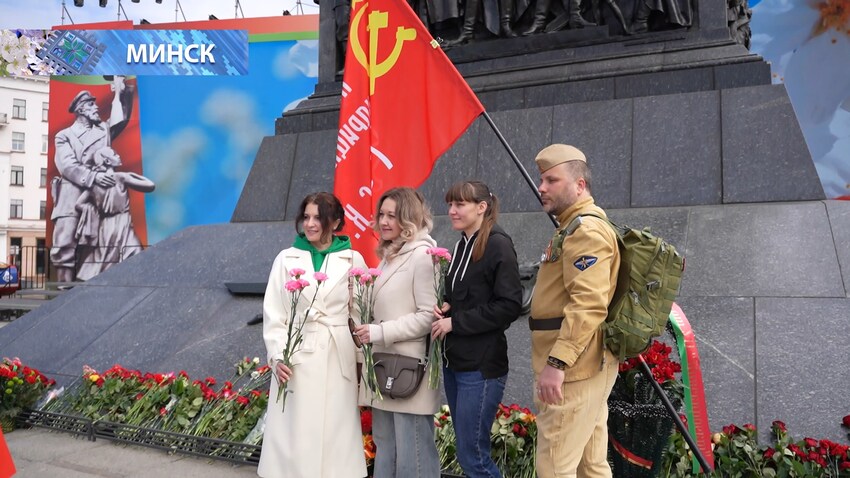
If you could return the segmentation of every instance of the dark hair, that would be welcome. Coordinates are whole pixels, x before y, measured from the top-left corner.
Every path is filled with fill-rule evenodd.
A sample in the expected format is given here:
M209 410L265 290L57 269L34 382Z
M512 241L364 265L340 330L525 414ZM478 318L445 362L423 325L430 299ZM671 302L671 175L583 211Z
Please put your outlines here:
M392 199L396 204L396 218L401 228L400 237L394 241L388 241L380 240L376 252L379 258L393 259L405 243L415 238L417 233L424 228L429 233L433 225L431 211L421 193L409 187L397 187L389 190L382 194L377 203L373 229L380 234L379 220L381 207L386 199Z
M478 235L472 254L472 260L477 261L482 258L488 241L489 235L498 218L498 213L499 205L498 198L492 193L487 185L480 181L464 181L453 184L446 193L445 199L447 203L454 202L469 202L477 204L481 202L485 202L487 206L483 216L483 220Z
M319 213L319 219L322 226L322 235L321 239L324 243L335 232L339 232L345 226L345 220L344 211L339 199L330 193L324 192L318 192L306 196L300 205L298 215L295 222L295 228L298 235L302 234L302 225L306 208L309 204L313 204L317 205ZM331 226L333 222L339 220L338 226L332 230Z

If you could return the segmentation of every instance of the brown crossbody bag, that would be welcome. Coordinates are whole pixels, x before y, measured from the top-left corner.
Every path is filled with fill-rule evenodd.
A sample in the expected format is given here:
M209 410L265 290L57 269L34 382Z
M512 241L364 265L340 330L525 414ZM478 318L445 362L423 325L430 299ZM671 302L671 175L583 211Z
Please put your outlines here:
M375 374L382 395L395 399L403 399L412 396L418 389L424 376L427 363L427 355L430 343L430 333L426 337L426 356L422 359L399 354L380 352L373 352ZM361 348L362 344L358 336L354 332L357 323L349 316L348 323L356 347ZM349 279L349 312L353 305L353 282Z

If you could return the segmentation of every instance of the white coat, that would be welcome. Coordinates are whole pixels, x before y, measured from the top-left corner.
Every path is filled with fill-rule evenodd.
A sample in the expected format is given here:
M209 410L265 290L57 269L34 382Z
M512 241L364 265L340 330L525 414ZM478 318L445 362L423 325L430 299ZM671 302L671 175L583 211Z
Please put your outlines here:
M328 254L321 270L328 275L328 280L316 289L311 253L291 247L281 252L274 261L264 299L263 334L270 366L281 357L287 341L287 328L290 318L290 293L285 290L285 284L290 280L289 271L298 268L305 270L310 286L304 289L298 303L296 320L304 320L305 311L310 308L303 330L303 344L293 356L293 374L287 386L289 391L283 413L277 400L279 384L274 377L271 382L269 402L258 475L268 478L360 478L367 475L357 399L356 350L347 325L349 314L348 272L353 267L365 267L365 263L358 251L346 250ZM315 293L317 298L311 307L310 302Z

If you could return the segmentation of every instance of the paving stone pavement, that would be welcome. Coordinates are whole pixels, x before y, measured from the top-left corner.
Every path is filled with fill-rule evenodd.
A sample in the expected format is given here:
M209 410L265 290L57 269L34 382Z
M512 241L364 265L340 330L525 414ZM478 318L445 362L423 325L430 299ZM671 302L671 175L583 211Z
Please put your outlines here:
M161 450L121 444L104 440L91 441L68 434L39 428L18 429L4 436L17 469L16 478L78 478L95 477L112 478L135 477L227 478L256 477L256 466L236 465L221 461L168 453Z

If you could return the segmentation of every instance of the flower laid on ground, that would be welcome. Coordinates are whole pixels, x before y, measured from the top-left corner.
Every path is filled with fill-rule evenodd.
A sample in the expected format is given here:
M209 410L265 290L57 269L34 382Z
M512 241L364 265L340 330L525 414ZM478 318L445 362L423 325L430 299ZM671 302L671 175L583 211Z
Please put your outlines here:
M360 417L364 451L367 467L371 469L374 463L374 459L376 455L376 447L373 439L372 430L372 413L371 408L360 406Z
M709 474L700 473L696 476L725 477L816 477L845 478L850 477L850 446L837 443L824 439L805 438L796 442L789 434L785 423L777 420L772 423L772 443L760 445L757 440L758 435L755 425L745 424L741 427L731 424L712 436L715 470ZM691 470L691 461L692 455L682 436L677 432L672 436L666 452L662 475L674 477L694 476Z
M502 471L502 475L518 478L535 478L535 467L534 463L537 432L536 416L527 408L522 408L516 404L508 406L500 404L491 431L491 444L495 462Z
M355 305L359 313L360 324L371 324L373 320L372 314L373 298L372 299L374 283L376 279L381 273L380 269L370 267L367 271L360 268L352 268L349 272L349 276L353 279L355 291L354 295L355 301ZM371 343L362 344L364 359L365 378L365 383L373 393L375 398L379 400L383 399L377 379L374 367L374 361L372 347Z
M500 404L491 429L491 453L504 478L534 478L536 474L534 464L537 429L535 415L527 408L522 408L516 404L508 405ZM449 407L445 405L434 415L435 431L435 439L442 468L446 471L459 474L463 473L456 458L456 437Z
M265 389L271 375L269 366L258 367L260 359L246 357L234 364L235 372L232 378L224 382L218 390L214 389L217 383L214 377L193 381L184 370L176 373L143 373L137 370L129 370L117 364L101 374L85 365L82 378L64 393L44 406L43 411L82 416L94 421L103 421L233 441L242 441L253 428L266 409L269 394Z
M437 306L441 309L444 303L445 289L445 282L451 261L451 255L447 249L437 247L427 248L426 253L431 256L434 268L434 289L437 301ZM444 338L433 339L430 346L428 363L426 372L428 377L428 385L430 389L435 389L439 388L440 371L442 367L442 361Z
M292 369L292 358L300 349L303 338L303 328L307 321L310 311L316 299L319 288L327 278L326 274L317 271L312 275L317 284L316 289L303 317L299 319L297 314L298 304L304 289L309 286L311 282L301 277L307 273L302 269L294 268L288 272L291 278L284 287L290 298L290 312L288 322L286 344L282 353L282 363ZM285 409L286 395L293 392L287 389L289 383L278 380L278 389L277 402L282 402L282 409ZM277 375L273 374L276 379Z
M434 415L435 435L435 440L440 461L441 467L444 471L456 474L461 474L463 473L457 458L456 436L451 415L449 405L442 405L439 411Z
M38 370L25 365L17 358L4 358L0 364L0 419L12 420L25 408L32 408L35 404L55 382L45 376Z

